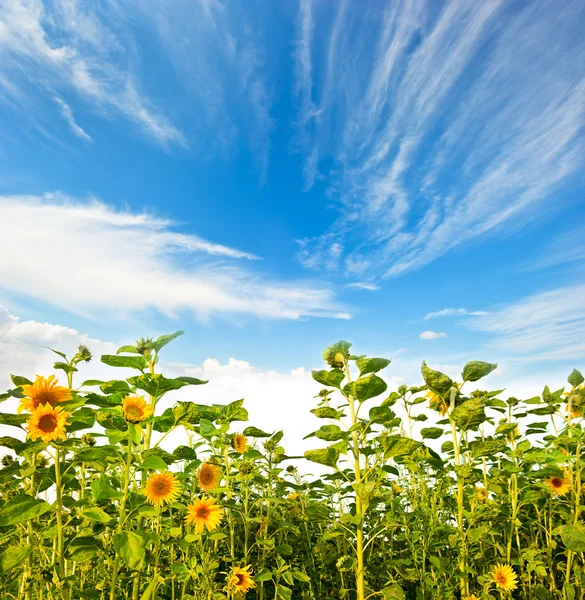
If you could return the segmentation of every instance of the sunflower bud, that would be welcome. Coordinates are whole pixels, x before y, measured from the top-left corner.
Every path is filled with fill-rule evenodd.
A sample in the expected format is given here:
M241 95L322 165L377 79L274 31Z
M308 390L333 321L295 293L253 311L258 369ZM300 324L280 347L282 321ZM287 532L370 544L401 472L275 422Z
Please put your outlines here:
M13 457L9 455L6 455L2 457L2 461L1 462L3 467L8 467L15 463L15 461Z
M248 475L252 472L254 468L252 463L248 462L242 462L239 466L239 473L242 475Z
M270 439L264 443L264 448L265 448L267 452L274 452L277 446L277 444L274 440Z
M83 434L81 438L81 440L84 445L91 446L95 446L96 444L96 439L90 434Z
M146 338L142 337L136 341L136 349L137 353L144 355L150 355L152 351L152 338Z
M90 362L92 357L91 351L87 347L83 345L79 345L78 348L77 354L73 357L72 362L76 363L81 362Z
M349 350L352 344L343 340L342 340L325 349L322 354L323 358L330 367L340 369L344 367L349 357Z

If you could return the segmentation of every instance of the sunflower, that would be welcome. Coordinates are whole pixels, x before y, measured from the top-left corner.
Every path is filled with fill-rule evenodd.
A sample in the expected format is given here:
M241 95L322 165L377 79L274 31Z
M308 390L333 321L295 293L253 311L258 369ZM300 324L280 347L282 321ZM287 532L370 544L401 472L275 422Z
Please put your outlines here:
M445 416L450 408L449 403L440 397L439 395L432 391L430 391L424 396L430 399L429 403L429 407L434 410L441 413L441 416Z
M154 408L146 403L144 397L140 396L127 396L122 399L122 406L124 414L124 418L131 423L138 423L151 416L154 414Z
M475 494L476 499L481 502L487 500L489 496L489 493L487 489L483 487L476 487Z
M235 450L240 454L245 453L249 447L248 440L246 436L239 433L233 435L232 441L232 445Z
M39 438L46 442L64 438L66 434L65 429L66 421L71 413L63 411L60 407L55 408L49 404L42 404L33 411L27 422L27 427L30 437L34 440Z
M219 485L220 477L219 468L216 466L206 461L202 463L197 473L197 477L200 488L205 491L215 490Z
M479 600L481 599L477 596L473 594L468 596L467 596L461 600Z
M213 531L218 527L223 515L222 508L216 504L216 498L196 498L192 504L187 507L188 514L185 520L187 524L195 524L195 529L196 533L202 533L205 527L209 531Z
M47 378L37 375L34 384L20 386L25 397L21 399L17 412L27 411L32 413L38 406L47 404L53 407L58 403L64 402L71 399L71 390L66 387L57 385L58 381L53 374Z
M167 471L163 471L159 473L153 473L148 479L144 488L143 493L151 504L156 505L162 505L165 503L169 503L174 501L180 493L181 489L178 481L175 475Z
M559 476L553 476L545 480L545 484L555 493L560 496L564 496L570 491L572 487L570 479L566 472L563 477Z
M228 589L238 593L244 594L251 589L256 587L251 575L251 565L244 568L238 567L234 567L228 575L227 579Z
M497 587L505 591L514 591L517 587L517 576L511 567L507 565L497 564L491 572L492 579Z
M398 483L394 482L392 482L391 486L394 493L396 494L400 494L404 492L404 490Z

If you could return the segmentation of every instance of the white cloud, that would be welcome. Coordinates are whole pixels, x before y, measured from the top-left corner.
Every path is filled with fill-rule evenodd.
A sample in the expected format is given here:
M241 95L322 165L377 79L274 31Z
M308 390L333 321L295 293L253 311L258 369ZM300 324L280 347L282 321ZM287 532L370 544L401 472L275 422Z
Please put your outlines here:
M380 287L376 284L375 284L368 282L355 282L347 285L347 287L349 287L371 291L379 291Z
M475 317L464 322L470 329L491 334L492 339L488 344L492 352L504 353L511 357L528 361L572 360L585 358L585 285L580 284L538 293L496 310L492 310L488 315Z
M0 280L6 290L31 297L80 314L90 314L115 310L116 315L153 308L169 315L176 315L182 311L191 311L203 319L211 315L245 314L263 317L294 319L305 316L346 318L350 316L335 299L332 291L320 284L269 281L227 259L254 259L252 254L204 240L194 235L178 234L172 230L172 223L148 215L115 210L96 201L82 202L61 196L37 197L11 196L0 198L0 254L12 257L0 263Z
M480 316L489 314L485 311L470 311L464 308L447 308L434 312L427 313L427 315L423 318L426 320L437 317L448 316L456 316L465 315Z
M479 3L451 0L431 12L424 0L390 4L382 11L378 2L365 2L358 11L351 3L340 5L332 26L329 12L301 5L298 31L297 86L308 100L301 102L298 119L310 184L322 165L332 165L324 176L332 196L339 199L340 215L323 235L306 241L301 260L307 268L328 269L322 251L334 241L344 245L345 272L357 267L361 276L396 276L423 267L457 246L470 245L496 231L520 227L560 204L556 193L583 164L584 149L582 132L585 125L585 75L579 66L585 50L585 39L579 34L585 6L576 0L559 5L552 0L512 8L501 0ZM365 35L372 43L361 42ZM329 52L317 52L324 46Z
M0 76L0 91L7 79L22 97L38 100L38 91L54 95L55 90L73 91L96 112L106 115L121 116L131 122L147 136L164 146L185 144L183 136L139 89L132 65L133 48L131 42L125 47L116 31L121 21L105 23L93 10L91 5L82 6L75 1L57 3L53 5L45 4L40 0L7 0L0 4ZM66 104L58 108L78 136L88 140L76 126ZM24 105L19 117L34 119L29 106ZM38 101L34 110L35 115L42 109Z
M55 98L55 100L59 106L62 114L64 118L68 123L75 134L82 139L89 142L94 142L90 135L76 123L71 109L69 105L59 98Z
M447 337L447 334L443 332L436 332L428 330L423 332L419 335L419 339L426 340L435 340L435 339Z

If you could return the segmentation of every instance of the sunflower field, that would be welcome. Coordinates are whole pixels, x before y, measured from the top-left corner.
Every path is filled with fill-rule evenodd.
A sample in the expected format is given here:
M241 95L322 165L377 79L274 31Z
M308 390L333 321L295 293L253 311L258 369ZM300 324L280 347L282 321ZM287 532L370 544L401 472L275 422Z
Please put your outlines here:
M160 371L159 357L164 347L183 332L124 346L100 360L113 369L132 369L135 374L124 379L82 381L83 366L92 356L83 345L72 358L60 352L51 376L11 375L14 387L0 397L18 399L18 412L0 414L0 423L21 430L0 440L3 450L0 484L0 599L22 600L216 600L371 599L394 600L583 599L585 595L585 525L582 518L585 393L583 375L574 369L565 388L552 391L546 386L539 397L519 399L479 388L479 381L497 367L477 360L466 363L458 382L422 363L423 386L402 386L390 393L380 374L391 360L350 353L351 344L342 340L323 351L324 368L313 371L313 378L323 386L311 411L323 424L309 435L315 449L290 457L283 442L283 431L265 432L250 424L243 399L225 405L179 401L163 411L158 404L167 393L207 383L192 377L166 378ZM165 452L159 443L180 431L188 443Z

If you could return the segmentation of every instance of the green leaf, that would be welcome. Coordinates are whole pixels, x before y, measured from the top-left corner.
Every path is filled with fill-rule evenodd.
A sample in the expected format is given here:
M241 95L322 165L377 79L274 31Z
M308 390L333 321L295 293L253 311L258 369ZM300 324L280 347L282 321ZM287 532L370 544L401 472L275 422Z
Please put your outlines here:
M396 413L390 409L388 405L380 405L382 406L373 407L369 412L369 419L371 423L376 423L384 425L392 425L396 417Z
M444 431L442 428L436 427L431 427L427 428L421 428L421 435L423 439L438 439L443 435Z
M575 388L582 384L585 380L585 379L581 373L581 372L576 369L573 369L572 373L570 374L568 378L568 382Z
M137 388L145 391L150 395L156 398L160 398L166 393L173 390L177 390L189 384L178 379L167 379L161 374L153 374L148 373L138 376L129 377L128 382Z
M99 548L94 538L89 536L79 536L72 540L67 549L67 559L77 562L86 562L93 559L99 551Z
M271 571L265 568L264 570L254 577L254 581L257 582L263 582L272 580L273 575Z
M315 436L319 439L327 441L335 441L345 439L347 435L339 426L335 425L323 425L316 433L315 431Z
M330 387L334 387L339 389L341 384L345 377L345 374L339 369L334 369L330 370L312 370L312 376L314 380L323 385Z
M276 597L276 600L291 600L292 598L292 590L282 585L279 585Z
M348 384L343 388L344 393L352 396L360 402L363 402L371 398L378 396L387 390L387 384L380 378L376 375L372 373L372 374L360 378L355 381Z
M179 330L174 333L170 334L166 334L159 337L156 341L152 342L152 347L158 354L162 348L171 342L175 339L183 335L185 331Z
M14 385L18 387L22 387L24 385L31 385L34 383L25 377L12 374L11 373L10 378Z
M23 428L20 426L27 421L27 416L23 415L8 413L0 413L0 424L4 425L15 426L13 427Z
M579 523L575 525L569 524L562 526L560 535L563 542L568 549L578 552L585 552L585 524Z
M156 455L149 455L142 463L141 468L144 469L162 470L166 470L168 466L166 462L163 459Z
M55 362L53 366L53 368L57 370L61 370L68 374L71 373L77 372L78 370L76 367L64 362Z
M93 494L95 500L97 501L121 498L123 494L116 490L110 485L106 476L102 474L99 478L95 479L91 482L91 487Z
M406 597L404 592L400 586L396 584L387 587L381 590L381 598L384 600L405 600Z
M140 535L133 532L122 532L114 535L113 545L116 552L122 559L130 569L136 570L141 568L145 558L145 539Z
M456 407L452 412L450 416L451 421L455 423L457 427L460 431L465 431L470 429L477 430L478 426L486 420L485 407L484 401L480 398L473 398Z
M138 369L138 370L143 371L146 369L149 361L149 357L144 355L134 356L106 355L102 355L101 360L106 365L114 367Z
M334 419L339 416L339 412L335 409L331 407L320 407L309 411L319 418L329 418Z
M385 368L391 363L391 359L379 358L359 358L355 361L360 371L360 377L369 373L376 373Z
M251 426L244 429L243 434L244 435L248 437L265 438L271 437L272 434L264 432L264 431L255 427Z
M492 456L492 457L506 449L507 445L505 440L478 440L470 443L471 450L474 457L478 458L486 456Z
M337 449L332 447L322 449L308 450L304 453L305 458L309 461L328 466L335 467L339 458L340 453Z
M86 519L91 520L102 523L107 523L112 520L113 517L109 515L102 509L98 507L90 507L83 511L82 517Z
M188 376L180 376L174 379L187 383L185 384L194 385L200 385L207 384L209 380L200 380L200 379Z
M474 382L486 376L497 368L497 364L478 361L472 361L465 364L462 374L463 381L467 381Z
M447 394L453 385L453 381L446 375L438 371L433 370L427 366L425 361L423 361L421 371L424 381L431 390L441 395Z
M126 353L130 353L137 354L138 352L136 346L130 345L124 345L124 346L119 347L115 354Z
M4 550L0 556L0 571L4 572L8 571L16 566L22 566L22 565L29 555L31 551L31 547L27 545L21 546L11 546Z
M410 454L419 447L420 443L415 440L401 436L391 436L385 439L386 448L385 449L385 457L388 458L407 455Z
M28 495L22 494L16 496L7 502L0 510L0 527L4 527L13 525L24 522L39 516L53 509L47 502L41 501Z

